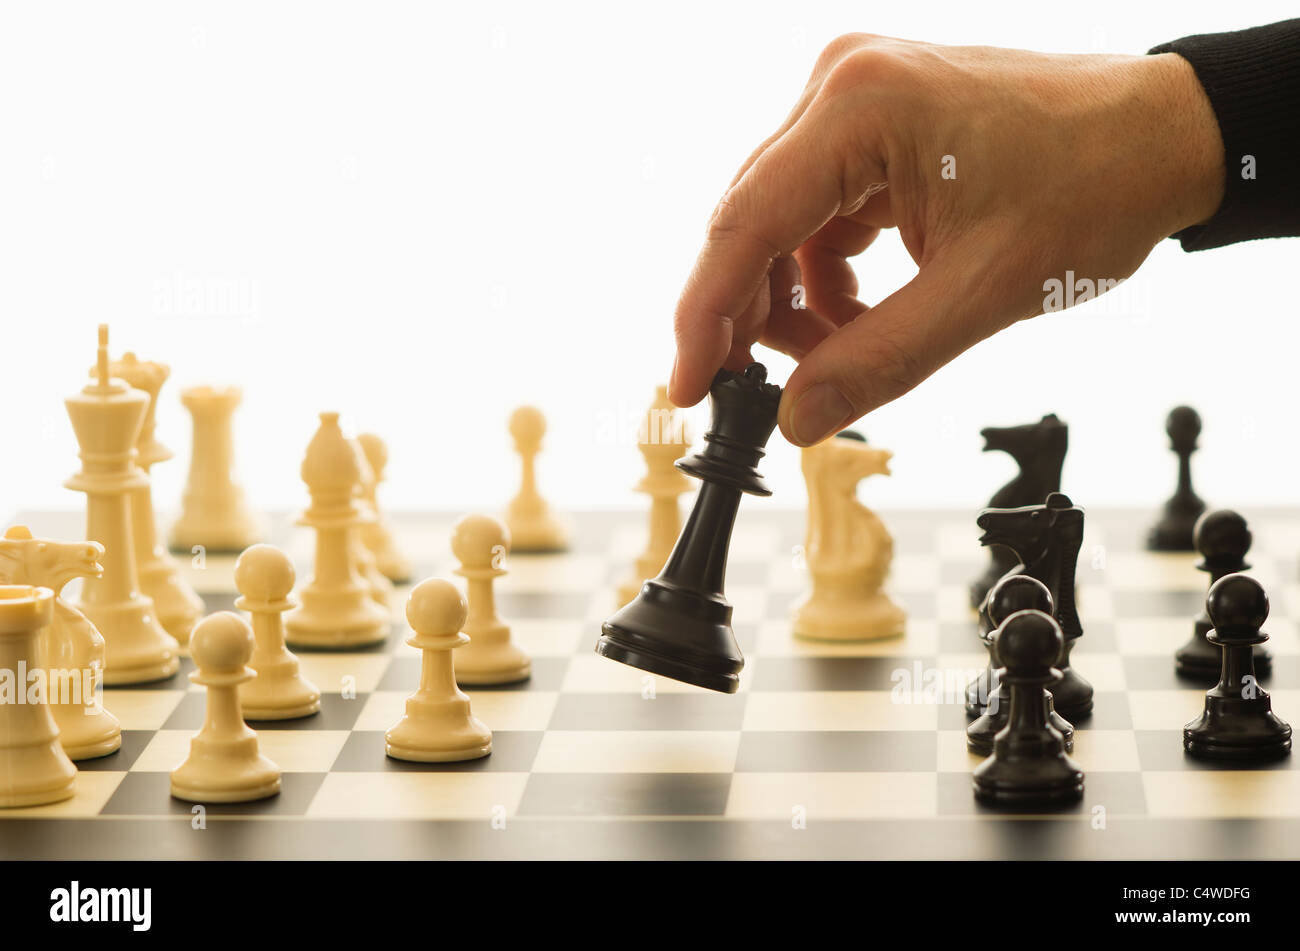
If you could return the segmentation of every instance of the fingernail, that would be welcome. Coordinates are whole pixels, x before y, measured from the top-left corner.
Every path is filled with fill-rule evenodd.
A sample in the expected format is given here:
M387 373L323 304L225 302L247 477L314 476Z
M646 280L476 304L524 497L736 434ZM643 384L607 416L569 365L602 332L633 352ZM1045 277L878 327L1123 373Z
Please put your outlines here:
M793 408L791 420L792 433L799 444L803 446L812 445L841 428L847 423L852 413L852 405L832 384L822 382L812 386L799 397Z
M678 360L675 354L673 361L672 368L668 380L668 392L671 399L676 389L677 383Z

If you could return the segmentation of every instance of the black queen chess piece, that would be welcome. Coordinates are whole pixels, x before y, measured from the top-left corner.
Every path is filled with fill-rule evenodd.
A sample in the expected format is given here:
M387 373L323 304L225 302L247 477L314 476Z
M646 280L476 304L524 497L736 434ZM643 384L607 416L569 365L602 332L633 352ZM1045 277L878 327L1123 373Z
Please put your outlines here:
M645 583L635 599L604 622L596 653L636 668L716 691L735 693L744 661L731 626L732 610L723 593L730 538L742 493L768 497L771 492L756 468L776 424L782 388L766 382L766 368L755 362L741 372L719 370L710 387L712 416L703 451L675 463L678 469L702 481L693 509L661 574Z
M1249 570L1250 566L1246 560L1253 538L1245 519L1235 511L1224 509L1207 512L1197 521L1194 534L1196 548L1203 558L1197 568L1210 574L1211 586L1227 575ZM1206 639L1213 625L1207 612L1203 609L1194 620L1192 636L1175 652L1176 670L1180 676L1213 684L1219 676L1222 660L1222 651ZM1255 674L1265 678L1271 673L1272 657L1268 649L1261 645L1254 645L1253 652Z
M1214 626L1207 636L1209 642L1222 648L1220 681L1206 693L1203 712L1197 719L1187 724L1183 732L1185 752L1195 757L1228 762L1264 762L1289 755L1292 745L1292 728L1273 713L1269 694L1257 684L1251 648L1266 641L1268 636L1260 630L1269 613L1268 597L1259 582L1245 574L1230 574L1214 583L1207 596L1206 610Z
M1165 552L1194 552L1194 530L1197 521L1206 509L1206 503L1195 494L1192 487L1190 459L1198 447L1197 441L1202 429L1201 419L1195 410L1187 406L1178 406L1169 413L1166 424L1172 451L1177 454L1179 461L1178 483L1175 492L1166 502L1160 518L1147 535L1147 548L1152 551Z

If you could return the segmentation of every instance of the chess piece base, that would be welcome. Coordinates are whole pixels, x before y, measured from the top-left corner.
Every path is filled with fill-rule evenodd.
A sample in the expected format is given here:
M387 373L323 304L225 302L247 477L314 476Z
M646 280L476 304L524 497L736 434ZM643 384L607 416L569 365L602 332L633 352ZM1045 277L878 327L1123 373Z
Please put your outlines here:
M722 600L716 600L656 580L645 583L637 599L604 622L596 648L598 654L633 667L719 692L735 693L739 685L739 674L744 664L730 624L731 606Z
M325 649L343 649L385 642L391 631L392 623L388 612L371 599L367 590L358 587L349 592L335 592L323 594L308 587L301 594L301 606L285 613L286 643L291 646L301 646Z
M1265 761L1281 758L1289 754L1292 747L1292 728L1271 712L1271 699L1266 696L1249 699L1208 697L1205 712L1184 728L1184 749L1189 755L1209 760L1232 761ZM1230 710L1234 721L1231 730L1221 728L1220 714Z
M230 803L254 801L269 798L281 792L281 779L277 771L274 777L267 776L254 783L242 786L216 787L198 783L193 784L172 777L170 792L174 798L197 803ZM268 762L272 771L276 768Z
M492 735L490 729L470 713L469 700L462 694L447 700L425 701L417 696L407 700L406 715L385 734L385 754L394 759L417 762L452 762L476 759L489 755L492 749Z
M0 776L4 780L0 794L0 809L42 805L66 800L75 794L77 769L61 748L56 738L47 743L13 749L0 750Z
M254 801L278 794L281 789L281 774L277 765L258 752L257 738L250 730L245 737L235 742L223 740L216 744L197 736L192 740L190 757L171 773L171 795L182 800L204 803L225 803Z
M1146 543L1147 550L1158 552L1194 552L1194 527L1199 514L1193 516L1165 517L1150 530Z
M1041 762L1036 770L1037 774L1027 780L1023 775L1012 776L1006 764L990 758L976 768L972 778L976 800L988 805L1010 807L1040 807L1056 805L1063 806L1076 803L1082 798L1084 789L1084 775L1073 761L1064 755ZM1014 772L1022 773L1023 763Z
M111 604L83 602L75 605L104 636L105 646L103 681L106 685L121 685L145 683L168 679L179 669L179 643L158 624L152 601L142 596L123 603Z
M1051 691L1058 713L1074 724L1090 716L1093 709L1094 691L1092 685L1085 680L1071 667L1066 666L1059 668L1063 678L1051 686Z
M242 710L245 720L264 721L274 721L300 718L312 715L319 712L321 706L320 697L316 695L294 706L259 706L255 703L241 700Z
M186 584L180 574L179 566L169 558L160 559L138 566L140 590L153 601L158 622L181 645L187 644L192 628L202 616L205 604Z
M876 640L902 636L906 628L906 613L883 593L858 598L828 597L815 593L794 610L793 633L796 637L813 640Z
M966 687L966 702L965 709L967 717L973 719L983 715L986 709L987 698L991 696L998 683L996 671L989 665Z
M457 683L465 685L500 685L518 683L528 680L531 676L531 661L526 658L522 662L511 667L499 667L483 670L461 670L460 658L457 658L455 674Z
M60 731L59 738L65 753L71 760L78 761L102 757L117 751L121 746L121 727L116 718L103 709L98 714L88 714L85 707L68 708L66 713L56 708L55 719Z

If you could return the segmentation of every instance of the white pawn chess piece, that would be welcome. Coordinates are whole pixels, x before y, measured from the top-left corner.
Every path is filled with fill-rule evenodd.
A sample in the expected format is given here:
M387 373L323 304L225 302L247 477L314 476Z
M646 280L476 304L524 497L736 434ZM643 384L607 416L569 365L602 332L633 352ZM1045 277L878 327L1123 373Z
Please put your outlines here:
M374 473L358 439L350 439L357 456L357 463L360 476L356 491L360 519L351 541L358 570L368 586L372 599L378 604L386 608L390 605L394 589L392 582L379 570L374 554L365 543L362 534L363 529L377 520L377 513L369 500L374 494Z
M793 611L793 633L800 638L838 640L869 640L903 635L906 624L906 613L882 591L892 563L893 541L881 520L855 498L858 481L873 474L889 474L890 451L868 446L862 439L840 436L802 450L802 466L808 488L809 506L805 555L813 589Z
M262 534L261 525L248 508L244 492L234 478L233 415L243 397L238 387L194 386L181 391L181 403L192 413L193 437L190 467L182 500L182 511L171 532L170 545L174 550L191 551L197 547L210 552L236 552L257 542Z
M171 557L159 536L150 481L133 490L131 501L135 554L141 590L153 600L159 623L181 644L186 644L193 626L202 615L205 604L185 579L177 562ZM155 437L157 403L160 391L171 371L165 364L141 360L129 352L110 366L111 375L148 394L149 404L137 443L136 464L151 478L153 464L171 459L174 454Z
M673 465L685 452L689 443L682 416L669 400L666 386L658 386L655 399L640 427L638 444L647 466L647 473L635 488L651 497L648 543L642 554L637 558L630 577L618 587L619 603L625 605L634 599L645 581L658 575L664 567L681 531L681 520L678 497L692 488L693 482Z
M191 634L190 653L197 669L190 673L191 681L206 688L205 724L191 740L189 756L171 772L171 795L182 800L205 803L249 802L279 794L282 776L277 765L260 753L257 734L244 723L240 701L240 685L257 675L247 666L254 648L254 636L247 622L237 613L222 611L202 619Z
M506 574L504 563L510 549L511 537L504 524L491 516L472 514L461 518L452 531L451 548L460 565L454 572L467 580L468 618L462 629L470 641L458 651L456 664L457 682L468 685L493 685L521 682L531 675L531 658L511 640L511 627L496 614L494 580Z
M355 493L361 476L355 447L341 432L338 412L320 413L320 426L311 440L300 473L312 500L298 523L316 529L314 575L300 593L300 604L284 616L288 644L325 648L344 648L380 643L388 636L392 625L388 611L376 603L356 564L354 537L363 516Z
M52 589L54 596L52 621L41 633L39 640L40 663L46 674L47 702L57 725L63 750L73 761L101 757L115 752L121 745L121 723L103 705L101 689L105 646L103 638L90 621L61 597L62 589L74 578L99 577L104 569L98 562L105 549L96 542L67 543L33 537L28 528L18 525L10 527L0 541L0 583L33 585Z
M234 582L240 594L234 607L251 614L255 645L249 665L257 673L256 677L243 683L240 688L241 704L245 717L255 720L282 720L308 716L320 711L321 692L301 675L299 660L286 648L282 614L296 604L290 596L295 582L295 572L291 561L283 552L271 545L259 544L246 549L237 560L234 570Z
M58 729L41 690L32 698L28 680L31 671L39 669L38 642L40 633L52 620L54 595L51 589L26 585L0 585L0 807L19 807L46 804L70 798L75 792L77 770L60 745Z
M386 733L386 754L393 758L418 762L448 762L475 759L488 755L492 748L492 732L471 713L469 698L457 687L453 662L453 650L468 642L468 638L460 632L467 618L467 605L455 585L443 579L428 579L419 583L411 592L406 605L407 620L415 633L405 643L422 651L420 688L406 701L404 717Z
M179 644L160 625L152 600L140 591L134 547L134 532L130 512L131 496L149 481L135 462L137 441L150 397L109 374L107 325L100 325L96 377L79 393L64 401L79 444L82 469L63 484L68 488L86 493L87 538L104 545L103 575L86 579L76 606L98 630L105 640L105 683L111 685L149 682L168 678L179 668Z
M515 410L510 419L509 428L522 465L521 484L518 494L511 500L506 512L506 520L516 552L547 552L564 550L568 543L566 529L537 490L535 464L546 428L545 418L539 410L529 405Z
M372 433L362 433L357 438L369 465L373 477L369 485L363 485L363 496L375 516L374 520L361 526L362 540L374 555L377 567L390 581L399 584L407 583L411 577L411 568L408 560L398 549L392 532L379 507L377 499L377 486L384 481L384 475L388 460L387 447L380 437Z

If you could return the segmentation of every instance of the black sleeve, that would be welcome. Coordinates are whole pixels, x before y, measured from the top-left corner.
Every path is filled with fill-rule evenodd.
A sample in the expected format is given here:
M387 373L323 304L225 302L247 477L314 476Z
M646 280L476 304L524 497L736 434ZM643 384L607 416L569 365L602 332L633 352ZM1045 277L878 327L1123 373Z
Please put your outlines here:
M1173 52L1188 60L1205 90L1217 118L1225 148L1225 192L1221 206L1210 221L1175 234L1185 251L1205 250L1251 239L1300 235L1300 18L1235 32L1189 36L1154 48L1150 54Z

